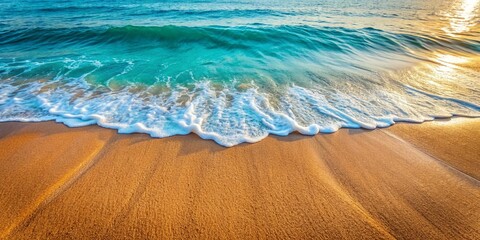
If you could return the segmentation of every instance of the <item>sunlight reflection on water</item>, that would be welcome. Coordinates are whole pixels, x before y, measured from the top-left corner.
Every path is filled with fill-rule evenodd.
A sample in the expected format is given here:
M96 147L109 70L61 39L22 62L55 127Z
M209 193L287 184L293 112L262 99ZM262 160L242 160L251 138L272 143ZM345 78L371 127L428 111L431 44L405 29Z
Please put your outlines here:
M462 0L464 1L459 1L455 4L452 5L452 13L446 14L450 19L450 27L442 29L449 34L455 34L467 32L478 23L480 11L479 9L480 7L480 0Z

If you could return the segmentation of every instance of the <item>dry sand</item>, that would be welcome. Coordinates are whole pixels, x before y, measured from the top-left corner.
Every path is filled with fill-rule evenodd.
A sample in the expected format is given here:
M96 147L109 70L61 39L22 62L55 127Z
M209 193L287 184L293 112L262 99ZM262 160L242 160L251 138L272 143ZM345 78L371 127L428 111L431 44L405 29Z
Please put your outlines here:
M244 144L231 148L225 148L192 135L159 139L152 139L143 134L121 135L114 131L94 126L72 129L56 123L0 123L0 239L67 238L137 239L182 238L360 238L383 239L401 238L412 239L480 239L480 233L480 131L480 119L454 119L420 124L399 124L391 128L371 131L344 129L332 134L309 137L294 134L287 137L270 137L256 144Z

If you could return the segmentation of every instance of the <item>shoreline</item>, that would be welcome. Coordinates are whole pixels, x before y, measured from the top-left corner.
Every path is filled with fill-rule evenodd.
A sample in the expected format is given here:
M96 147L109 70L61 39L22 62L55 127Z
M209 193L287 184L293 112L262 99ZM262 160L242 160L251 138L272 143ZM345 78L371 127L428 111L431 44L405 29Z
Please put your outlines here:
M430 120L423 120L422 122L403 120L394 121L394 123L388 126L383 127L377 126L373 129L361 127L349 127L341 126L332 131L320 131L314 134L303 134L298 130L294 130L286 135L270 133L259 140L250 141L246 141L230 146L222 145L212 138L203 138L200 134L195 131L192 131L186 134L178 134L166 137L160 137L152 136L152 133L145 130L138 131L138 130L131 131L126 131L121 128L113 127L113 125L109 126L102 126L97 122L86 124L87 125L70 126L66 123L55 119L34 121L22 121L18 120L10 121L0 121L0 124L14 124L18 123L23 124L31 123L35 124L42 123L46 123L59 124L71 129L90 127L98 127L103 129L112 130L117 134L126 135L134 135L138 134L145 135L152 139L165 139L193 135L203 140L212 142L222 147L227 148L235 147L239 145L258 143L267 138L274 137L287 138L291 135L299 135L307 137L313 137L317 135L326 135L335 133L342 130L349 130L370 131L390 129L391 127L404 124L411 125L415 125L433 122L441 122L462 119L468 120L469 119L480 119L480 115L453 115L449 117L434 117ZM329 127L327 127L333 129L335 128Z
M270 136L255 144L245 143L227 148L193 134L159 139L143 134L117 134L116 130L92 126L69 128L60 123L49 122L31 123L8 122L0 124L0 178L6 180L0 186L0 209L5 209L5 214L0 217L0 238L210 238L304 238L359 237L379 239L404 238L474 238L480 234L480 209L477 205L480 198L480 118L452 118L447 120L435 120L420 124L398 123L387 128L368 130L343 128L334 133L309 136L293 133L286 137Z

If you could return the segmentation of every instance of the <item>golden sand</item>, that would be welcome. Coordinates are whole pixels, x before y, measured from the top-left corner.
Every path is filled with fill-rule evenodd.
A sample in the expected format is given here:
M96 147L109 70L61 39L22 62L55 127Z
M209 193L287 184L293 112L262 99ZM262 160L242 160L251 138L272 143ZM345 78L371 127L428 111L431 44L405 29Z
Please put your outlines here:
M153 140L144 134L120 135L114 131L94 126L79 128L69 128L52 122L38 123L0 123L0 239L93 238L111 239L212 238L230 239L269 238L355 238L387 239L400 238L439 239L480 238L480 150L480 119L454 119L447 121L418 124L399 124L391 128L371 131L343 129L333 134L322 134L311 137L294 134L287 137L270 137L256 144L244 144L231 148L225 148L192 135Z

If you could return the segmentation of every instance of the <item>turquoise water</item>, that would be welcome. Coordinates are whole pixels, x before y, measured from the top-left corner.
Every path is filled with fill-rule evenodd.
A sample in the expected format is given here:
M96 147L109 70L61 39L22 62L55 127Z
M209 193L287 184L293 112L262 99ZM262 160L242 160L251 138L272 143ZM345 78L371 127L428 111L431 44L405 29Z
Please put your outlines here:
M330 1L303 1L166 1L162 3L129 1L28 1L14 2L0 1L0 121L40 121L55 120L72 127L94 124L115 129L122 133L143 132L155 137L164 137L194 132L204 139L212 139L223 146L232 146L244 142L256 142L270 134L287 135L293 131L311 135L320 132L333 132L342 127L371 129L389 126L399 121L423 122L438 117L465 116L480 117L480 32L479 28L480 0L451 1Z

